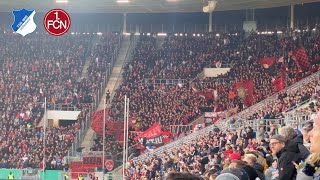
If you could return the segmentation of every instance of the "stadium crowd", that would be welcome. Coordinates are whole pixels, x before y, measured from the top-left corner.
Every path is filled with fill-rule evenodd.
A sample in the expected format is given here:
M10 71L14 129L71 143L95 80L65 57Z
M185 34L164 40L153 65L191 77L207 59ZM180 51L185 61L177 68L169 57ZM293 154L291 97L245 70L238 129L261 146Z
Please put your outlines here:
M119 121L123 119L123 99L125 94L131 99L130 108L131 117L138 117L142 120L129 130L137 131L144 131L159 120L164 128L170 125L185 125L197 118L205 107L210 107L218 111L225 111L237 107L239 112L249 106L239 97L230 98L229 93L235 83L245 80L251 79L254 83L253 104L261 101L277 91L273 85L274 80L285 74L284 87L291 85L318 70L319 54L319 36L305 32L290 34L279 34L275 33L266 35L254 33L247 37L224 34L219 34L219 36L209 35L197 37L189 36L179 36L169 35L165 40L161 49L156 49L156 39L151 36L141 36L134 53L132 61L127 64L123 76L123 83L117 91L110 110L111 121ZM227 83L217 83L213 77L203 80L194 79L203 68L217 61L227 64L232 68L227 74L219 76ZM252 112L252 118L256 118L258 114L262 116L279 116L278 112L282 112L291 107L308 99L308 96L292 98L300 94L292 95L279 96L278 108L273 107L273 112ZM301 45L305 46L312 71L305 71L293 60L292 51ZM155 79L185 79L190 82L178 84L144 84L144 78ZM207 101L193 91L195 90L202 91L213 89L217 91L217 99ZM275 57L274 62L269 66L265 66L258 61L265 57Z
M239 133L239 129L221 131L217 128L213 129L208 135L200 137L189 143L165 152L158 156L153 156L142 162L130 163L126 172L127 179L174 179L172 176L188 179L198 179L221 180L225 179L232 180L253 180L258 178L262 180L310 179L319 177L318 170L320 158L318 156L320 149L318 148L319 134L318 130L320 119L320 112L311 120L306 122L304 127L300 129L295 128L282 124L276 128L276 133L272 133L267 125L263 127L270 130L261 137L256 136L256 132L250 127L244 127Z
M91 58L99 62L90 64L88 70L90 77L79 81L84 64L93 42L94 37L89 35L70 36L66 36L59 38L41 34L22 38L18 35L9 33L1 35L1 51L3 55L3 59L1 62L2 68L0 74L0 92L1 120L0 124L3 128L0 136L1 140L0 152L1 168L43 168L44 131L43 127L38 127L39 122L41 121L44 113L44 99L47 98L48 104L48 108L53 108L54 104L59 104L76 106L81 112L76 122L65 126L53 127L47 128L46 133L45 159L46 169L59 169L68 168L64 158L68 153L69 149L76 138L77 133L81 126L83 120L89 117L89 110L91 106L87 104L92 102L98 87L99 87L105 75L105 69L118 43L118 36L110 34L102 38L101 43L96 46Z

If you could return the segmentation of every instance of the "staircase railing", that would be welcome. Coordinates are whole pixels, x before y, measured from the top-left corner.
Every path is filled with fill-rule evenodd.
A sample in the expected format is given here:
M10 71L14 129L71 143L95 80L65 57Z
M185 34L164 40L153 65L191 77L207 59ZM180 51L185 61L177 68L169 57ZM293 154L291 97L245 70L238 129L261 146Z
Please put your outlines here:
M111 60L111 62L107 64L105 71L105 76L101 77L103 78L103 81L99 84L97 92L95 97L93 97L94 105L94 109L97 109L103 96L103 94L105 90L105 88L111 76L112 70L114 66L116 61L119 54L120 53L118 53L121 47L122 43L121 44L123 37L124 36L120 35L118 40L118 44L113 53Z

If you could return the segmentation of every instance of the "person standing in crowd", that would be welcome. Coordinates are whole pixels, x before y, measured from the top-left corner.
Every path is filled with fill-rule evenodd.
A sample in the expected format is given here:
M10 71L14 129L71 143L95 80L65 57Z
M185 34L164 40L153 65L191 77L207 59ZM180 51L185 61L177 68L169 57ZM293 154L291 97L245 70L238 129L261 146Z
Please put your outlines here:
M106 94L106 103L107 105L110 98L110 93L109 89L107 89Z
M273 155L277 158L278 158L279 180L282 180L295 179L296 177L297 172L295 167L293 163L291 162L297 162L299 158L298 156L299 152L298 145L290 140L286 141L284 137L280 135L275 135L271 137L270 142L270 148L272 152Z
M302 135L303 135L304 145L306 147L310 149L310 138L308 134L313 128L313 122L311 121L307 121L301 131Z
M281 134L285 139L286 141L290 140L298 145L299 151L299 156L300 160L304 161L310 154L309 150L303 145L303 139L302 135L300 136L299 137L293 127L287 126L285 128L284 126L280 132L280 136Z
M264 168L261 164L257 163L257 157L253 154L245 154L243 161L245 161L247 164L255 169L260 179L261 180L265 179L264 174Z
M319 144L320 138L320 112L318 112L318 113L314 119L313 129L307 134L310 136L310 149L311 153L309 157L307 159L304 167L300 169L298 167L300 165L295 164L296 168L298 168L299 169L297 177L297 180L319 180L320 178L320 142Z

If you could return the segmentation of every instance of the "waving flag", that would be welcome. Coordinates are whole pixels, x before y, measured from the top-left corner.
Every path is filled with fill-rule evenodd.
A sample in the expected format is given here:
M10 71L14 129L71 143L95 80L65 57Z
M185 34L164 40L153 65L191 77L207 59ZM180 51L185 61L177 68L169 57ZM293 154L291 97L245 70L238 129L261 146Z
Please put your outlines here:
M310 64L308 56L307 56L305 48L301 47L296 49L295 49L292 54L293 58L294 57L298 64L300 68L304 71L308 71L310 66Z

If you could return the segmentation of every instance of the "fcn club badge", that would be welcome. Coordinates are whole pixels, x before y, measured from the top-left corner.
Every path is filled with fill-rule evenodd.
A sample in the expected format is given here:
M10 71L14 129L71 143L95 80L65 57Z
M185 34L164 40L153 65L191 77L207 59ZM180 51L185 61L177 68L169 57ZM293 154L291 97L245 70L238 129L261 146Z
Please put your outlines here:
M35 31L36 27L36 25L33 18L36 13L35 10L28 10L24 8L20 10L13 10L12 13L14 17L14 21L12 25L12 27L13 31L23 36L25 36Z

